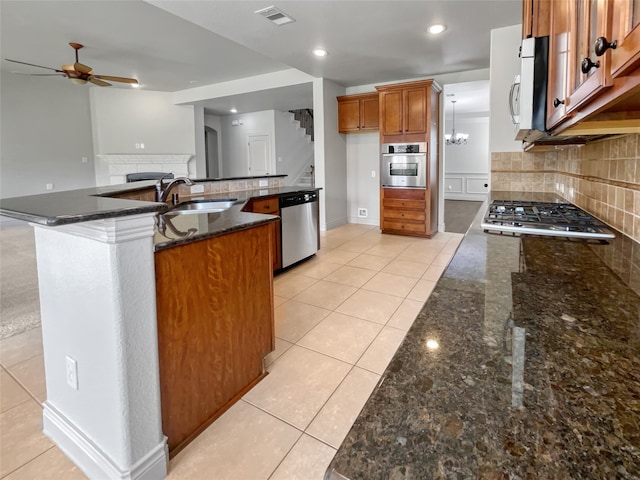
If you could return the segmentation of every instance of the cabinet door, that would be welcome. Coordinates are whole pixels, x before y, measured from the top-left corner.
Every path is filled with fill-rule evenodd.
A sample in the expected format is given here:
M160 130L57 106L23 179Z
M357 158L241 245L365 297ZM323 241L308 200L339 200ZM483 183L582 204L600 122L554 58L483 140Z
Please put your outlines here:
M608 49L611 53L611 71L613 76L616 77L627 74L630 71L640 66L640 0L609 0L607 1L615 7L615 16L613 20L612 31L611 35L605 38L610 42L617 41L616 49Z
M549 60L547 106L547 118L546 129L552 129L566 119L566 109L569 75L569 62L571 46L569 24L570 0L557 0L552 2L551 25L549 44Z
M360 130L360 122L359 99L354 99L352 100L339 100L338 105L338 129L339 133L356 132Z
M408 134L415 134L426 133L427 128L426 124L427 114L427 106L426 89L422 87L418 88L404 90L404 132Z
M402 90L396 90L398 91L385 92L381 93L380 98L381 106L380 111L381 131L384 136L401 135L403 134L403 99Z
M551 0L523 0L522 23L522 38L539 37L549 35L549 25L551 4Z
M378 130L379 126L379 99L377 94L367 98L360 99L360 130L365 131L372 130L370 131Z
M573 33L571 37L572 44L570 49L569 94L566 107L568 113L573 111L578 107L603 92L605 88L612 85L610 73L610 53L598 58L594 51L594 46L598 37L605 36L611 23L606 0L574 0L570 5L571 30ZM590 64L591 68L586 67Z

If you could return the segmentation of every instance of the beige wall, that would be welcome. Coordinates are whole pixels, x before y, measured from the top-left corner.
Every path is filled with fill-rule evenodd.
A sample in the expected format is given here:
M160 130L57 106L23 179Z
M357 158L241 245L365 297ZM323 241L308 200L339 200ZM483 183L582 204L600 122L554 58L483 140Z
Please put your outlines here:
M640 134L630 134L581 146L546 152L531 153L523 152L493 152L491 159L491 191L531 191L554 192L604 221L634 240L640 243L640 149L638 145Z

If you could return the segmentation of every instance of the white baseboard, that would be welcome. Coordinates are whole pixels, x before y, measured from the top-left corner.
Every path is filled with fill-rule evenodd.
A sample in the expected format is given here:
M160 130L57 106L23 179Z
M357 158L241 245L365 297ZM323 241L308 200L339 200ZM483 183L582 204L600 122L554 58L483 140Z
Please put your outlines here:
M342 217L344 218L337 219L327 223L323 225L321 225L321 231L331 230L331 229L347 224L347 217Z
M375 226L379 226L380 222L378 218L371 218L353 217L349 217L348 222L350 224L359 224Z
M48 402L44 402L43 416L43 433L56 444L71 461L75 464L91 479L120 480L160 480L165 478L167 474L168 452L166 437L144 457L128 469L122 470L97 446L67 418Z

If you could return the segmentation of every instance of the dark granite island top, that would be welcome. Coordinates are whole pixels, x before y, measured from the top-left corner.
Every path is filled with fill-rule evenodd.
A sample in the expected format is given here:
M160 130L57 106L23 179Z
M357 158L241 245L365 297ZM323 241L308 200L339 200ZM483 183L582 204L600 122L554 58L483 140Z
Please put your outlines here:
M158 213L157 229L154 238L154 250L160 250L252 227L277 220L277 216L241 211L245 204L252 198L279 196L304 191L319 191L319 188L289 186L273 187L198 195L184 198L185 201L201 199L232 199L236 203L224 212L183 215L173 214L167 205L163 203L116 198L115 195L153 189L157 181L141 181L119 185L89 188L20 197L0 199L0 213L9 217L53 227L68 224L148 213ZM240 177L233 180L265 177ZM211 180L201 179L194 182L206 182Z
M600 258L621 258L614 250L626 241L617 239L609 245L537 236L514 237L483 233L478 226L487 207L482 207L477 218L331 463L325 479L351 479L636 479L640 478L640 302L637 272L626 285Z

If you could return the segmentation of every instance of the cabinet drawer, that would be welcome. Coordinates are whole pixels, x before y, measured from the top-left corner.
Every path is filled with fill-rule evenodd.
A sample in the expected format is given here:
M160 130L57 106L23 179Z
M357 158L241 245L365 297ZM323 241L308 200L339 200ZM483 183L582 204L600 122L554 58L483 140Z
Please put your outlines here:
M269 197L271 198L253 200L252 211L256 213L263 213L274 214L279 215L279 201L278 197Z
M416 209L425 210L425 201L419 200L392 199L391 199L389 198L383 198L383 207L399 208L412 209Z
M424 212L414 211L406 211L400 210L386 209L384 212L384 220L391 220L400 221L404 220L411 221L419 221L423 222L426 220L426 216Z
M383 218L383 223L382 230L391 230L401 232L421 233L422 234L426 233L426 223L409 223L398 220L399 221L388 220Z

